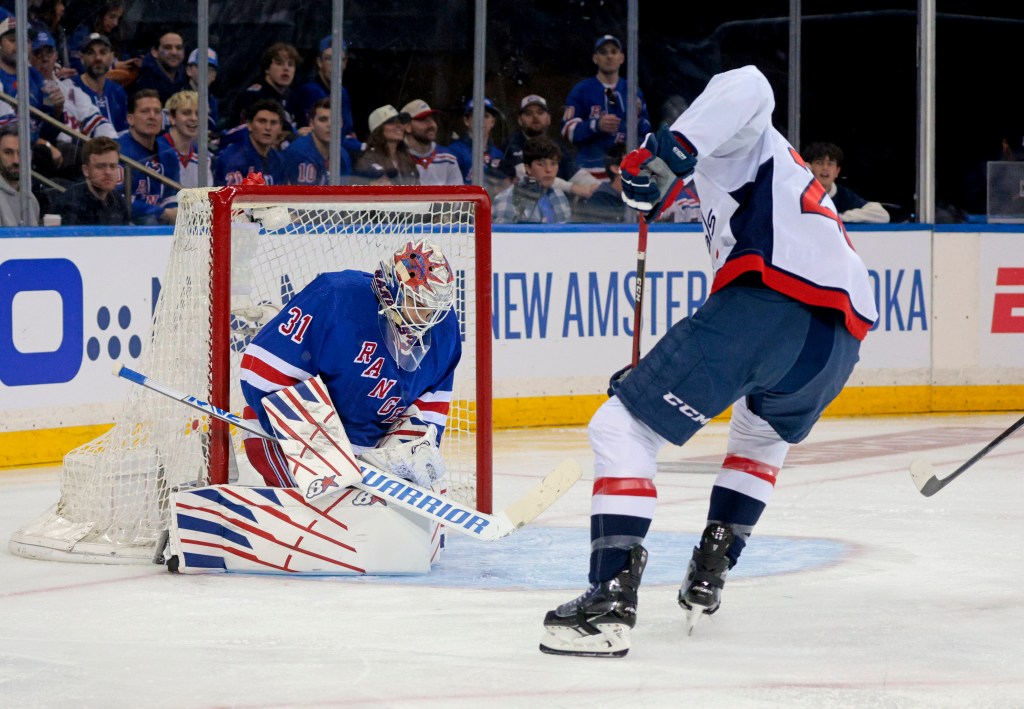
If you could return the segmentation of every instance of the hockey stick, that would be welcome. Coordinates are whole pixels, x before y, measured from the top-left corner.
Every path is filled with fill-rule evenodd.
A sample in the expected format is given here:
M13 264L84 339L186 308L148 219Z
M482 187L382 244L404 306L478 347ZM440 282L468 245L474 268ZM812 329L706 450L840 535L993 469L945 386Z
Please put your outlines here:
M924 459L915 460L910 467L911 478L923 496L930 497L947 485L977 462L1024 425L1024 417L1022 417L983 448L966 462L945 478L939 479L933 473L933 467L931 463Z
M642 215L639 220L635 293L634 298L634 322L632 364L635 368L640 358L640 354L642 319L642 305L643 301L648 233L648 223Z
M582 476L579 466L572 460L563 461L536 486L525 495L504 510L492 515L480 512L455 500L419 486L354 458L349 450L352 465L359 470L360 478L353 486L393 502L416 514L444 524L446 528L483 541L493 541L509 535L534 519L564 494ZM246 421L227 411L155 381L140 373L119 364L114 369L115 375L181 402L206 414L266 439L277 441L254 422Z

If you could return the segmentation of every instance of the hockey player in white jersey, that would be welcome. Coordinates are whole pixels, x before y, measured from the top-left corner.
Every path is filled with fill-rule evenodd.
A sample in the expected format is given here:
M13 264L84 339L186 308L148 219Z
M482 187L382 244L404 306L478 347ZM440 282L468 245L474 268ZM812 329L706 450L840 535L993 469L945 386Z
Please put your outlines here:
M714 271L710 297L694 315L677 323L635 367L613 375L609 397L590 421L588 432L596 460L591 515L590 587L581 595L546 614L540 649L546 653L592 656L625 656L637 613L638 589L647 557L643 542L654 513L656 454L665 443L683 444L711 419L733 405L727 452L711 492L707 525L683 577L677 600L684 610L689 632L701 616L718 610L728 570L735 565L771 495L789 446L804 439L827 405L839 394L857 362L860 343L877 316L866 268L854 250L830 199L798 154L771 124L774 101L771 86L758 69L749 66L715 75L690 107L669 127L651 135L622 161L623 200L650 222L662 213L686 181L692 180L701 199L701 213Z

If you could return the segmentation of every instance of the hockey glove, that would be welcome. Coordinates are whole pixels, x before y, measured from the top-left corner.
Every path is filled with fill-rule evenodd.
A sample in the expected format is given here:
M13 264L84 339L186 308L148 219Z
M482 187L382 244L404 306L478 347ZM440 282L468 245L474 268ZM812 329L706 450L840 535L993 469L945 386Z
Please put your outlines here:
M649 133L640 147L626 155L620 166L622 178L622 199L630 207L643 213L646 221L654 221L671 202L668 198L677 192L679 180L692 174L697 161L696 150L679 135L662 126L657 135Z
M435 425L430 424L424 436L402 443L396 443L396 439L389 439L392 444L363 451L358 458L369 464L412 482L421 487L429 488L444 477L445 466L435 442L437 433Z

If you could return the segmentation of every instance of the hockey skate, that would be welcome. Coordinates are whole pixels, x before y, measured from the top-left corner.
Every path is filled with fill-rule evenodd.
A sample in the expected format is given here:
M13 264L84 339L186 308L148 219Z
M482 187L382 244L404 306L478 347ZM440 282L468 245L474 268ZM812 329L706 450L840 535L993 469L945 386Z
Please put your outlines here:
M721 596L729 566L728 552L735 536L729 527L719 524L711 524L704 530L698 547L695 547L686 575L679 590L678 601L681 607L686 611L687 635L691 635L695 626L702 615L711 615L720 607Z
M540 649L543 653L591 657L624 657L629 650L631 629L635 626L638 590L647 559L647 550L638 544L630 552L628 566L612 579L593 585L579 597L548 612L544 620L546 632L540 643Z

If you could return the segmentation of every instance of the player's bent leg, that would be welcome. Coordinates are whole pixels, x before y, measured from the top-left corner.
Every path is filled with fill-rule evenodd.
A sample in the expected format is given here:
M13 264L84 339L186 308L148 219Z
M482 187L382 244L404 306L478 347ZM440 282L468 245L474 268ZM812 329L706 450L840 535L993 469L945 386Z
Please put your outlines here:
M248 461L264 480L267 485L273 487L295 487L295 483L288 470L288 466L280 447L276 442L250 434L243 434L243 443ZM244 419L258 423L258 419L254 411L249 407L245 407L243 414Z
M592 494L591 515L591 554L588 581L593 584L609 580L625 568L630 550L643 542L653 517L657 496L654 480L657 452L667 441L631 415L617 396L613 396L600 407L589 423L588 436L595 455L595 477Z
M635 625L639 587L647 559L647 552L639 543L629 551L626 567L613 578L593 585L579 597L548 612L544 620L545 633L540 642L540 651L551 654L597 657L621 657L626 655L630 647L630 632Z
M540 648L547 653L589 656L623 656L629 650L630 632L635 623L637 592L646 557L642 544L651 522L656 502L656 491L653 480L656 470L656 453L666 441L632 416L617 397L611 397L591 419L588 431L596 459L591 518L591 552L588 590L576 599L549 612L544 621L546 632Z
M714 613L720 605L722 591L728 571L737 563L739 556L769 500L774 489L775 482L790 445L780 438L768 423L751 412L744 397L733 405L727 454L712 489L707 526L693 554L679 592L678 602L687 611L688 629L690 633L701 615Z

